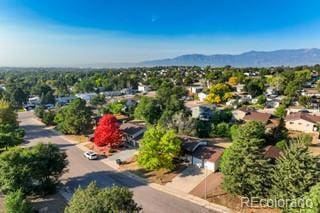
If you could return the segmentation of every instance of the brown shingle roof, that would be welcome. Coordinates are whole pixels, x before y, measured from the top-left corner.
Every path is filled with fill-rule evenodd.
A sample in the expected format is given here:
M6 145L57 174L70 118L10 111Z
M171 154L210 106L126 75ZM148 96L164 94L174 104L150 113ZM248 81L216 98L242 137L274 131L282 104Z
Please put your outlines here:
M194 153L194 157L199 158L197 159L201 159L203 158L211 162L215 162L220 159L223 153L223 149L217 147L201 146L199 147L198 147Z
M295 112L291 113L285 117L286 122L287 121L294 120L298 120L300 119L308 121L312 123L319 123L320 121L320 116L318 116L311 114L307 112Z
M263 123L263 124L267 124L269 121L272 115L268 113L263 113L255 111L251 111L247 112L243 119L243 120L248 121L259 121Z

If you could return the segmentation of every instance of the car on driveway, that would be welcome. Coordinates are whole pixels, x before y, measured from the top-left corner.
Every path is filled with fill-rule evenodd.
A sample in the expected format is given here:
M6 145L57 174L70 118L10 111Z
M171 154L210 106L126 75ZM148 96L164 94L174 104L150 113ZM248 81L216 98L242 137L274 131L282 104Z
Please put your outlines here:
M96 153L92 151L86 151L88 152L84 152L84 156L88 159L90 160L94 160L98 158L98 157L97 153Z

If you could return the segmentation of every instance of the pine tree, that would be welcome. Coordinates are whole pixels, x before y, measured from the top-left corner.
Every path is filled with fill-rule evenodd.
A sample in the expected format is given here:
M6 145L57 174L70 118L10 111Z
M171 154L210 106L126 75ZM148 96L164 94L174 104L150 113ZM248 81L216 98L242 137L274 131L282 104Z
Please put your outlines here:
M292 142L290 146L285 148L283 155L277 160L276 165L272 172L272 186L271 195L279 199L292 199L297 198L302 196L309 191L311 187L320 181L320 172L319 159L313 156L308 152L308 148L302 139L298 139Z
M266 195L269 188L270 188L270 184L268 176L270 169L270 165L267 159L265 159L261 151L261 148L264 142L263 138L264 136L264 126L259 122L252 121L245 124L238 129L238 133L234 140L232 145L227 149L225 151L222 158L221 166L221 170L224 176L223 183L223 188L227 191L231 193L249 197L256 196L262 196Z

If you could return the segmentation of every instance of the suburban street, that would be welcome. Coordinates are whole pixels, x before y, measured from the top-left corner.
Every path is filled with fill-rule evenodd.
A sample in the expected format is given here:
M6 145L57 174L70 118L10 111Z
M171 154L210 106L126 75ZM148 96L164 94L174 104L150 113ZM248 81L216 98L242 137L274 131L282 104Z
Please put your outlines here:
M40 142L50 142L56 144L67 153L69 162L68 171L62 177L62 182L72 191L79 186L85 186L92 181L96 181L99 186L104 187L115 185L119 185L129 187L134 193L134 198L143 208L143 212L163 212L167 213L182 212L184 213L189 212L212 212L212 211L198 205L157 190L143 184L136 180L118 172L98 160L96 161L90 161L83 157L83 154L81 150L73 144L64 139L53 131L44 128L39 121L35 119L33 112L19 112L19 118L20 124L26 131L26 135L25 137L26 141L25 146L31 146Z

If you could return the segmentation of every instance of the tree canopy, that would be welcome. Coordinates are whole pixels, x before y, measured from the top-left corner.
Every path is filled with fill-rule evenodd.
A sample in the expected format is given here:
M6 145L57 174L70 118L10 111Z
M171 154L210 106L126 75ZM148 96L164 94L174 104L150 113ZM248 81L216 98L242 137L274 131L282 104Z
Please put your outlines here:
M94 143L98 146L107 146L112 147L116 145L120 144L122 136L121 132L119 128L120 125L115 117L111 114L105 114L99 121L98 125L95 130L94 135Z
M167 130L160 126L156 126L148 128L144 134L143 138L140 143L138 158L138 163L144 168L151 170L156 170L162 168L169 169L173 169L175 166L173 162L174 158L180 154L181 146L181 141L177 137L173 130Z
M260 124L256 122L249 122L240 127L239 127L237 135L233 141L232 145L224 151L221 162L221 171L224 175L223 182L223 188L228 192L248 197L263 196L267 195L270 186L270 182L268 179L268 175L270 171L270 166L267 159L264 158L261 148L263 141L262 137L263 133Z
M113 186L109 188L102 188L102 189L97 186L95 182L91 182L86 188L78 188L73 195L68 205L65 210L66 213L92 213L115 212L126 212L131 213L135 212L139 212L143 209L133 200L133 193L128 190L127 188L123 187Z
M85 134L91 131L93 126L92 117L92 112L90 108L86 106L86 102L83 100L78 98L73 100L70 104L59 109L59 110L56 115L54 120L57 124L57 128L61 131L66 134Z
M23 193L29 194L32 193L49 193L55 190L56 186L59 182L58 178L63 174L68 163L64 152L61 152L57 146L52 144L39 144L30 148L25 148L15 147L1 153L0 156L0 190L4 193L13 192L21 189Z

